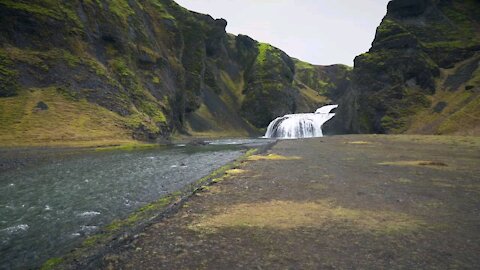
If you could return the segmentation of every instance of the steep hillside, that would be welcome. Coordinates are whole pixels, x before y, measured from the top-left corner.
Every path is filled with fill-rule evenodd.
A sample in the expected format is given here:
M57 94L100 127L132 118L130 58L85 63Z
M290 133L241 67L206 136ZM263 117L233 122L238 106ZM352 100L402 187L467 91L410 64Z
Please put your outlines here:
M151 140L161 140L175 134L190 134L198 136L234 136L254 134L279 115L296 112L298 107L310 111L321 105L323 99L316 97L313 92L299 89L294 82L295 74L295 62L282 51L267 44L260 43L246 36L233 36L225 32L226 21L186 10L170 0L77 0L73 1L51 0L0 0L0 118L2 122L0 129L1 144L24 143L28 144L63 143L68 141Z
M473 0L394 0L389 3L387 14L378 28L375 39L369 52L356 57L349 88L341 98L337 117L327 126L332 132L365 133L399 133L403 132L437 134L479 134L480 118L480 83L479 79L480 23L480 2Z
M298 102L299 108L296 109L300 112L310 112L309 108L314 107L319 104L308 104L308 100L313 100L315 96L318 103L324 104L331 103L335 103L346 91L350 81L350 75L352 68L341 64L328 66L314 65L295 59L295 63L296 71L294 83L300 90L301 96L310 97ZM307 104L304 106L301 104Z

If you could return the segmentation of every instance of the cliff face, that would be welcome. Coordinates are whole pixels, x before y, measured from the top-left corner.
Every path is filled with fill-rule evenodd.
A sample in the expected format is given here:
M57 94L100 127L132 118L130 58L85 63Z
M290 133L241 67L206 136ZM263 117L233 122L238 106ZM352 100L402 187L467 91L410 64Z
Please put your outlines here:
M479 81L480 21L480 2L473 0L394 0L389 3L387 14L378 28L371 48L368 52L357 57L351 77L351 84L340 100L340 106L337 117L327 126L332 132L362 133L399 133L403 132L437 134L455 133L460 134L478 134L480 123Z
M269 45L260 43L246 36L233 36L225 32L226 21L186 10L170 0L81 0L71 1L51 0L47 1L29 0L20 1L0 0L0 137L4 141L19 139L34 142L72 140L89 140L128 139L155 140L168 137L174 132L198 135L248 135L267 125L275 117L301 109L311 111L322 105L323 99L316 96L316 90L298 88L295 83L295 62L280 50Z
M7 145L19 141L41 145L46 142L87 141L163 140L175 133L199 136L244 136L257 133L276 117L289 113L313 111L322 105L333 102L340 104L336 117L326 125L327 133L444 133L479 134L480 34L480 2L473 0L395 0L389 3L387 14L378 29L370 51L357 57L353 71L344 65L315 66L290 57L281 50L242 35L234 36L225 32L226 21L186 10L170 0L78 0L72 1L0 0L0 135L0 141Z

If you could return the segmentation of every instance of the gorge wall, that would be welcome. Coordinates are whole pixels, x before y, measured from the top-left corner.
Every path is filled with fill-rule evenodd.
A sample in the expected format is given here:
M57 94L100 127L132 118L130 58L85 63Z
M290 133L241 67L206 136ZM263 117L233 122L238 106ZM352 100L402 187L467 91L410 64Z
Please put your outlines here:
M295 71L295 61L281 50L242 35L235 36L225 32L226 21L186 10L171 0L77 0L73 1L51 0L47 1L31 0L0 0L0 138L4 142L19 140L35 143L69 140L99 140L120 139L161 140L174 134L190 134L198 136L244 136L256 134L277 116L300 111L312 111L329 101L314 88L302 85Z
M479 135L480 128L480 2L473 0L394 0L389 3L387 14L378 28L371 48L368 52L357 57L350 78L350 84L339 100L340 105L335 118L325 126L332 133L406 133Z
M473 0L394 0L389 3L387 14L378 28L370 51L355 58L354 69L343 65L317 66L292 58L279 49L243 35L234 36L225 32L227 21L186 10L171 0L47 0L0 0L0 140L4 145L25 144L43 144L47 142L147 140L160 141L179 134L198 136L240 136L257 135L276 117L291 113L313 112L317 107L334 102L340 105L334 118L324 126L325 134L360 133L480 134L480 2Z

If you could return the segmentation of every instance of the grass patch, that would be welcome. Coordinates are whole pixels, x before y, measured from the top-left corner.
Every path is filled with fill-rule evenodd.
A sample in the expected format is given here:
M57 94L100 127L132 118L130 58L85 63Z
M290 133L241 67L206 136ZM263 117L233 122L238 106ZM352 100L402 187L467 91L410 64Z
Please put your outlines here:
M452 184L438 181L435 181L431 184L434 186L442 188L455 188L456 186Z
M427 161L421 160L419 161L401 161L385 162L379 163L379 165L394 166L420 166L436 168L447 167L448 165L442 162L436 161Z
M350 142L346 142L346 144L359 145L365 145L372 144L371 142L363 141L354 141Z
M182 193L178 192L165 197L160 199L155 202L146 205L136 211L126 219L114 221L108 225L105 229L108 233L116 232L122 229L134 226L137 223L148 219L151 217L155 216L167 207L180 198Z
M246 173L248 171L241 169L231 169L225 172L228 175L238 175Z
M314 190L321 191L327 190L327 185L320 183L311 183L313 184L309 184L308 187L309 188Z
M392 233L413 231L418 229L424 224L422 221L402 213L382 211L377 211L361 210L344 208L326 200L311 202L279 201L276 200L268 202L245 204L237 204L225 210L218 210L219 214L203 217L190 225L190 229L210 232L214 232L219 229L225 228L246 227L253 227L286 230L309 227L320 228L329 223L337 223L348 226L356 230L361 230L370 231L378 233Z
M408 184L413 183L413 181L409 179L405 178L400 178L393 181L395 182L403 184Z
M247 160L252 156L259 150L257 149L249 149L245 154L234 162L223 166L220 168L214 171L209 175L202 178L195 183L195 185L202 185L209 182L209 181L214 184L222 181L227 177L232 175L231 173L229 174L228 172L239 172L243 170L235 169L235 168L239 166L243 161Z
M389 135L387 136L369 135L373 138L379 138L386 139L388 144L388 141L413 142L423 144L451 145L459 146L480 147L480 137L476 136L477 137L471 136L455 136L433 135L409 135L403 134L405 135Z
M110 0L112 1L108 1L110 11L123 21L122 22L126 25L128 24L128 17L135 14L135 12L130 6L128 1L126 0Z
M144 150L158 148L163 146L163 145L138 142L133 142L125 144L121 145L107 146L102 146L95 149L95 151L113 151L118 150L125 151Z
M57 265L61 264L63 261L63 259L61 258L52 258L48 260L41 266L40 270L48 270L55 269Z
M296 156L284 156L276 154L269 154L267 155L253 155L247 158L248 161L270 160L299 160L303 158Z
M0 99L0 146L9 146L61 145L82 146L111 145L121 145L135 142L131 136L131 132L124 126L128 119L120 116L98 105L83 100L75 101L59 93L55 87L35 89L24 91L17 96ZM34 109L39 102L44 102L48 107L47 111Z

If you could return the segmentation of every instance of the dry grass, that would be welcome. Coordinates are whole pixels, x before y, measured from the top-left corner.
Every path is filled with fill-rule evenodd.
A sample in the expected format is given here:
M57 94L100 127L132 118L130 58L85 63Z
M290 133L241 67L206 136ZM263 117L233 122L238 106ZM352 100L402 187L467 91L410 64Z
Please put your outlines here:
M346 225L356 230L362 230L380 233L398 232L415 230L424 224L422 221L402 213L382 211L375 211L351 209L345 208L326 200L310 202L278 201L277 200L262 203L240 204L235 205L227 209L222 209L220 213L212 216L202 217L190 226L191 229L209 232L224 228L245 227L254 227L286 230L305 227L316 228L322 227L328 223Z
M354 141L350 142L346 142L346 144L359 145L367 145L372 144L371 142L363 141Z
M428 108L418 112L417 114L412 117L411 125L407 133L425 133L448 134L471 135L479 135L478 124L480 121L480 99L478 95L463 90L461 91L439 91L431 98L433 106L442 101L448 104L446 108L440 113L436 113L432 112L432 108Z
M232 169L225 172L227 173L225 174L230 175L238 175L243 174L249 171L241 169Z
M379 165L394 166L423 166L427 167L436 168L447 167L448 165L442 162L436 161L428 161L421 160L417 161L399 161L385 162L379 163Z
M405 178L400 178L395 180L394 181L394 182L404 184L408 184L413 183L413 181L409 179Z
M462 136L440 135L420 135L403 134L399 135L365 135L374 140L380 139L394 142L414 142L424 144L452 145L456 145L474 147L480 147L480 136Z
M308 187L310 189L316 190L319 191L323 191L328 189L327 185L320 183L311 183L313 184L309 184Z
M0 99L0 146L32 146L41 145L58 146L62 145L75 146L111 146L135 143L125 125L128 120L102 107L83 100L75 101L58 94L54 88L47 88L43 89L33 89L23 92L19 96ZM48 105L48 110L39 110L34 107L41 101Z
M247 160L250 161L269 160L300 160L301 158L302 157L294 156L284 156L276 154L270 154L266 155L254 155L250 156Z

